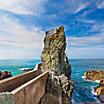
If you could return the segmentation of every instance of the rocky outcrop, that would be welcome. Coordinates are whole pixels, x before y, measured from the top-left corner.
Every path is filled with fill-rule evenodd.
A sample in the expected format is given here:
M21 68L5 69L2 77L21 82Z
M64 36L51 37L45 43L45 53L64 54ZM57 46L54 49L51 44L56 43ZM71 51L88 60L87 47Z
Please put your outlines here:
M89 70L84 73L84 78L88 80L95 81L96 80L100 80L104 78L104 70Z
M5 79L11 77L12 77L12 76L11 72L7 71L3 71L5 72L0 71L0 80Z
M84 73L84 75L85 79L93 81L98 80L99 80L99 85L95 88L94 89L94 96L95 94L100 101L101 103L102 104L104 103L104 70L90 70Z
M96 92L97 98L101 101L99 102L104 103L104 79L102 79L99 84L94 90L95 94Z
M54 29L50 31L46 32L46 35L44 39L44 47L41 55L42 65L43 70L48 70L50 74L49 75L48 80L47 78L46 91L43 97L40 102L40 104L71 104L71 98L72 88L70 79L71 71L71 65L69 65L68 59L65 53L66 45L66 39L64 31L64 27L62 26L57 29Z

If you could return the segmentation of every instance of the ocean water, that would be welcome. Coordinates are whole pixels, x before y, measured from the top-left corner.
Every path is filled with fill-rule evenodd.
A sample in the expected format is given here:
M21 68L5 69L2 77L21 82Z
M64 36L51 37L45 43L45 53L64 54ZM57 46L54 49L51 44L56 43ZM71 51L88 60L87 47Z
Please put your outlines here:
M90 102L90 103L99 104L99 102L97 98L91 93L92 89L98 85L98 83L94 82L87 81L81 77L83 76L84 72L90 69L90 70L95 69L104 69L104 60L96 59L96 60L94 59L90 60L92 59L88 60L88 59L86 60L70 60L70 64L72 65L72 79L74 83L74 89L72 98L73 100L73 104L84 104Z
M87 71L89 69L96 69L96 68L100 69L104 69L104 60L96 59L97 60L92 59L94 60L90 60L86 59L88 60L69 60L69 61L72 66L72 72L71 79L73 80L74 84L74 90L72 96L72 98L73 104L84 104L88 102L93 102L97 104L100 102L97 99L91 92L94 87L98 85L98 83L94 82L89 82L83 79L82 77L85 71ZM21 69L24 68L34 68L36 64L40 62L40 60L38 59L29 59L27 60L0 60L0 69L1 71L6 70L11 71L13 76L23 73Z
M24 73L23 72L22 69L25 68L30 68L30 69L35 67L35 65L39 62L41 61L38 59L26 59L28 60L24 59L20 60L19 59L13 60L15 59L11 60L0 60L0 71L5 71L3 70L10 71L11 71L13 76L20 74Z

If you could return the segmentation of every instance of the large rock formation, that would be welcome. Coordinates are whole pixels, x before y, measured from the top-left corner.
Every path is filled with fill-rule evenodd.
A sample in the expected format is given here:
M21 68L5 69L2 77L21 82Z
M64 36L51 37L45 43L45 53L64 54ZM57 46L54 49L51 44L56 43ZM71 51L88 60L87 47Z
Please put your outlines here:
M50 74L47 80L46 89L46 93L45 93L43 98L41 99L40 104L71 104L71 98L70 100L71 96L72 88L70 79L71 71L71 65L69 65L68 59L65 53L66 45L66 39L64 31L64 27L62 26L56 29L51 30L47 32L46 33L44 40L44 46L41 57L43 70L48 70Z

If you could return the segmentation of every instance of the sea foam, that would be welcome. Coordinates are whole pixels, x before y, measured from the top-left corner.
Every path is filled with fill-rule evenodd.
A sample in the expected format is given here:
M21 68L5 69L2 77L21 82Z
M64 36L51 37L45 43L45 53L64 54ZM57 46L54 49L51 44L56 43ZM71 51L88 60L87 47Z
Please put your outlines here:
M22 70L20 71L31 69L27 67L28 68L19 68L19 70Z
M93 88L91 92L91 93L96 96L98 95L94 90Z
M82 76L82 79L84 79L87 81L92 82L100 83L100 80L94 80L96 81L85 79L85 77L86 76Z
M96 83L100 83L100 80L95 80Z
M85 79L85 76L82 76L82 79Z

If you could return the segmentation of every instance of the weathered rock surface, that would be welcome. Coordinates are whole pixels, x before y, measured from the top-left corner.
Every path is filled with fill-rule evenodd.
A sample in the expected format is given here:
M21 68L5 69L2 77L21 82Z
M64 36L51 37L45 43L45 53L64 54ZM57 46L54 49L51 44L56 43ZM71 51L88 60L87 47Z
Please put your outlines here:
M71 98L72 88L70 79L71 71L71 65L69 65L68 59L65 53L66 45L66 38L64 32L64 27L62 26L60 27L58 28L60 29L56 29L46 32L46 35L44 39L44 46L41 57L42 61L42 66L44 70L48 70L50 74L49 75L48 80L47 78L46 91L43 97L40 102L40 104L71 104Z
M104 103L104 79L103 77L100 81L99 85L94 89L96 94L98 98L101 102L102 103Z
M65 53L66 45L66 40L64 32L64 27L62 26L63 27L59 27L59 29L52 30L48 32L46 32L46 35L44 39L44 48L42 52L41 58L43 63L43 69L52 71L53 70L56 75L59 75L64 74L69 77L70 77L70 73L71 73L70 67L71 67L68 62L68 59ZM51 32L52 34L48 34ZM57 32L54 33L54 31L55 31ZM52 32L53 30L53 33Z
M98 80L100 81L99 85L94 89L94 91L96 95L101 102L101 104L103 104L104 102L104 70L90 70L84 73L85 79L93 81Z
M104 78L104 70L89 70L85 72L84 75L85 79L93 81L98 80L100 80Z
M100 99L101 104L104 104L104 94L100 94L98 97L99 101Z
M3 71L5 72L0 71L0 80L5 79L11 77L12 77L12 76L11 72L7 71Z

